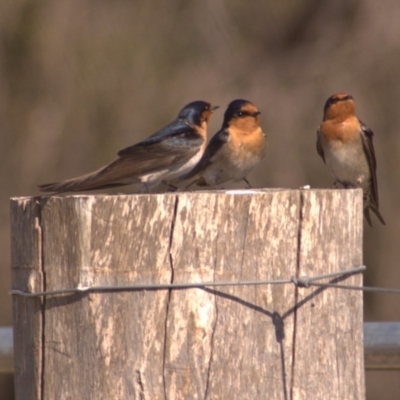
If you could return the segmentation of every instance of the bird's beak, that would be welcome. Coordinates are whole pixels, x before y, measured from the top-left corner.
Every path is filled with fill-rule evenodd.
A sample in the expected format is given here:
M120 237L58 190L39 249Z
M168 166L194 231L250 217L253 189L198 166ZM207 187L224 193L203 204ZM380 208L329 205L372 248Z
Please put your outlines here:
M214 105L211 109L212 113L213 112L219 108L221 107L217 105L215 107Z

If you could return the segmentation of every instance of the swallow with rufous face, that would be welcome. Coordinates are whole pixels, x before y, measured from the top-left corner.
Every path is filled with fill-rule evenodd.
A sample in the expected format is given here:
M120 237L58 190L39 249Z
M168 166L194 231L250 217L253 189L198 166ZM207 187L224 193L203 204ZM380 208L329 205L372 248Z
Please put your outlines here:
M386 225L379 209L378 189L376 171L376 161L373 143L373 132L355 116L355 104L352 96L345 93L338 93L329 97L325 104L323 120L317 133L317 151L329 168L337 181L346 188L363 188L364 214L368 224L372 226L369 210L374 212L382 224Z
M38 187L41 191L58 193L67 192L88 191L140 183L148 190L162 182L168 185L171 181L188 172L196 165L201 158L205 150L207 141L207 123L213 112L219 106L213 106L209 103L204 101L196 101L186 105L180 112L177 118L168 125L143 141L118 152L118 158L108 165L94 172L75 178L56 183L45 184Z
M213 137L210 141L201 159L194 169L180 178L185 179L196 178L191 184L195 183L199 186L216 186L231 181L238 181L243 180L251 187L246 177L251 170L258 164L265 155L266 149L266 136L260 125L260 112L254 104L246 100L238 99L233 101L229 104L224 116L222 127Z

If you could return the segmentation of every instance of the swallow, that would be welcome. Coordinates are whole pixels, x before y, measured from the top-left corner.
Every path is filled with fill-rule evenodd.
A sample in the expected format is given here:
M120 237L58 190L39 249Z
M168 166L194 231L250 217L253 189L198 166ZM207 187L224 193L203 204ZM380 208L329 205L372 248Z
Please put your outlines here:
M344 188L363 188L364 215L369 225L372 226L369 210L373 211L382 224L387 225L379 210L378 188L377 184L376 167L377 167L373 143L373 131L355 116L355 102L351 95L344 93L338 93L329 97L325 104L323 120L317 132L317 152L330 169L335 178L335 186L338 181Z
M119 151L117 159L99 170L85 175L60 182L40 185L39 189L44 192L53 192L57 193L68 192L88 191L121 186L138 183L143 184L147 191L162 182L166 184L185 173L189 172L200 160L205 150L207 141L207 124L212 114L218 107L204 101L196 101L188 104L180 111L178 117L169 124L143 141Z
M265 156L266 148L266 136L260 125L260 112L254 104L246 100L238 99L231 102L225 112L222 127L213 137L210 141L199 163L189 172L180 177L181 180L196 178L189 186L195 183L199 186L216 186L231 181L238 181L243 180L250 186L246 176L261 160Z

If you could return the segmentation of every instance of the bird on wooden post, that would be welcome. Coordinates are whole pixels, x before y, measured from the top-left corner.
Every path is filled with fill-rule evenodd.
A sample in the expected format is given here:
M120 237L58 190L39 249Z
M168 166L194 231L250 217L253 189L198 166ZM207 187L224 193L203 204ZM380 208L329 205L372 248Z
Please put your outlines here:
M372 226L369 210L374 212L382 224L386 224L379 210L379 203L376 170L376 161L373 143L373 131L355 116L355 104L352 96L345 93L338 93L329 97L325 104L323 120L317 132L317 151L336 178L334 185L338 182L346 188L363 188L364 214L368 224Z
M194 178L194 180L188 187L194 184L201 186L216 186L231 181L237 181L244 180L251 187L246 177L251 170L258 164L265 155L266 151L266 136L260 125L260 112L254 104L246 100L238 99L231 102L225 112L222 127L211 139L199 163L189 172L179 179L186 180Z
M204 101L195 101L186 105L180 112L177 118L169 124L143 141L119 151L117 159L103 168L85 175L60 182L40 185L39 189L44 192L57 192L55 193L86 191L122 186L132 184L142 184L148 191L162 182L169 186L169 182L190 171L200 160L206 147L207 139L207 124L212 114L218 107Z

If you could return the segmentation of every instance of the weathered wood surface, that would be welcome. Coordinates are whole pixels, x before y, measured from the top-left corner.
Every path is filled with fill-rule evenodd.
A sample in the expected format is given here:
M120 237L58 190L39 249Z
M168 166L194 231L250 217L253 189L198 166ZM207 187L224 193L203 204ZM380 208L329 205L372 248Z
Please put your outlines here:
M335 289L296 288L292 285L274 285L201 289L92 293L47 297L43 300L14 298L16 340L21 347L16 357L16 399L258 399L360 399L364 398L363 348L362 339L362 293ZM205 192L120 196L71 196L36 199L24 198L12 200L13 241L13 288L28 290L52 289L106 285L279 279L344 270L362 264L362 192L354 190L258 190L238 192ZM343 279L344 283L362 285L362 277L358 275ZM21 339L26 336L34 339L34 345ZM32 327L40 327L38 334L32 333ZM35 285L28 286L33 274Z
M13 297L14 331L14 350L15 380L16 391L18 395L17 399L41 399L41 388L43 360L43 302L41 298L28 299L21 297ZM35 292L43 290L42 240L40 220L40 203L34 198L17 201L11 201L11 237L12 287L31 292Z
M364 322L363 326L364 340L364 361L366 370L400 370L400 322ZM13 331L13 327L0 327L0 373L14 374L14 356Z
M296 292L295 331L293 381L294 399L365 399L362 319L363 321L362 292L357 291L315 288L310 290L298 288ZM329 196L321 196L319 191L311 191L303 196L303 201L300 234L298 275L319 275L323 270L327 273L353 266L362 265L362 207L360 202L350 200L346 205L341 201L342 191L331 191ZM355 275L345 280L347 284L362 286L362 275ZM340 278L333 282L343 282ZM321 379L327 382L321 384ZM357 383L350 382L354 379Z

